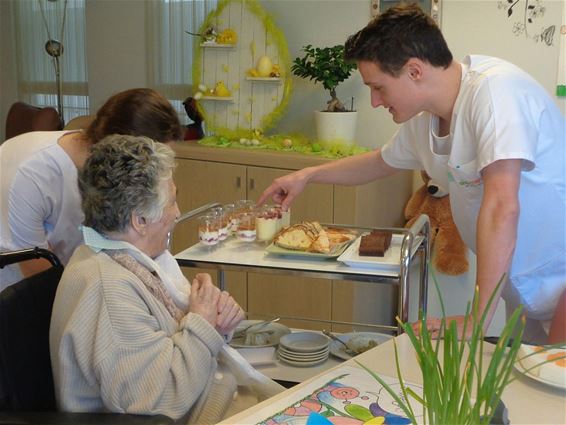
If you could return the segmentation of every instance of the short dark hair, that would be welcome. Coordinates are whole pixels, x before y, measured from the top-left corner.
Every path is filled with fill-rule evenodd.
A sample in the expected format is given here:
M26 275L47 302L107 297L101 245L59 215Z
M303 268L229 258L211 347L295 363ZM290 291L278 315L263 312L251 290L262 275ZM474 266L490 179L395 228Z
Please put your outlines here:
M410 58L416 58L429 63L433 66L446 68L451 64L453 57L440 30L432 18L427 15L417 4L402 4L390 8L370 22L367 26L348 38L345 45L345 59L352 61L368 61L376 63L382 71L396 77Z
M98 142L106 136L113 134L118 134L138 136L145 136L155 141L164 143L183 139L182 128L177 114L169 101L156 91L146 88L137 88L120 92L110 97L98 111L94 120L86 131L86 136L93 144Z

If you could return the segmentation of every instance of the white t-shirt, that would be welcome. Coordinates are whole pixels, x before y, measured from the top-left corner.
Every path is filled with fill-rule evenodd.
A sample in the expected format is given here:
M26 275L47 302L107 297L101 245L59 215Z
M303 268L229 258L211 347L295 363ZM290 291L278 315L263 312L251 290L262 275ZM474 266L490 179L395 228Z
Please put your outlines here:
M519 192L520 210L517 241L510 271L510 279L518 290L530 318L547 320L551 318L559 296L566 284L566 121L549 95L534 79L517 67L500 59L482 56L467 56L462 63L462 83L454 108L449 137L440 139L436 137L437 118L424 112L403 124L395 136L382 150L383 160L395 168L423 169L433 178L449 189L453 217L466 244L475 252L477 218L483 195L483 182L480 171L497 160L522 159L523 163Z
M71 159L57 142L61 136L69 132L40 132L28 133L6 141L2 146L0 152L0 162L2 170L2 218L0 227L1 249L6 250L22 249L36 246L51 249L65 265L75 248L82 242L82 235L78 227L82 222L84 217L81 208L77 182L77 170ZM0 290L21 279L20 268L15 265L0 270Z

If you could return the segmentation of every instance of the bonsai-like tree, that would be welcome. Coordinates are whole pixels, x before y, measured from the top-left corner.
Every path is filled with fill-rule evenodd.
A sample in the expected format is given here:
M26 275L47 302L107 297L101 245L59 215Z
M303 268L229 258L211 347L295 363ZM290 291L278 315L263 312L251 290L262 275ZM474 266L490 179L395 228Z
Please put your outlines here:
M344 58L344 45L337 45L332 47L320 48L307 45L301 49L306 53L304 57L294 59L291 70L295 75L322 83L323 87L330 92L331 100L327 102L328 104L326 111L331 112L342 112L346 111L344 104L336 97L336 89L339 84L348 78L357 67L355 63L346 62Z

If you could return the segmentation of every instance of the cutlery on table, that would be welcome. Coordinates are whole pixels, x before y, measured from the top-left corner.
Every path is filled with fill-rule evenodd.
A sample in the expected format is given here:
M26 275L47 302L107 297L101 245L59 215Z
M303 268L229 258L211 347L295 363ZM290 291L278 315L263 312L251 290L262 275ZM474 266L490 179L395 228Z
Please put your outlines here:
M280 316L276 318L252 324L248 326L241 330L236 331L234 334L233 338L238 338L243 336L248 332L249 332L251 328L258 328L253 330L256 332L264 327L269 324L274 323L280 320Z
M345 353L353 357L357 355L358 353L351 349L346 343L330 332L322 329L322 333L333 340L337 341L345 347Z

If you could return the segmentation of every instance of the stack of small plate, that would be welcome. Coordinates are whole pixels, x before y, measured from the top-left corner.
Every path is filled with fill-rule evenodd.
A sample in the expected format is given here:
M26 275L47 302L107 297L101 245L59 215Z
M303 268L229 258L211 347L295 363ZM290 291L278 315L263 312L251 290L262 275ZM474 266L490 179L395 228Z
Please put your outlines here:
M278 355L280 360L291 365L299 367L305 367L317 365L326 361L329 355L329 350L330 340L325 336L321 334L313 332L295 332L283 336L279 341Z

